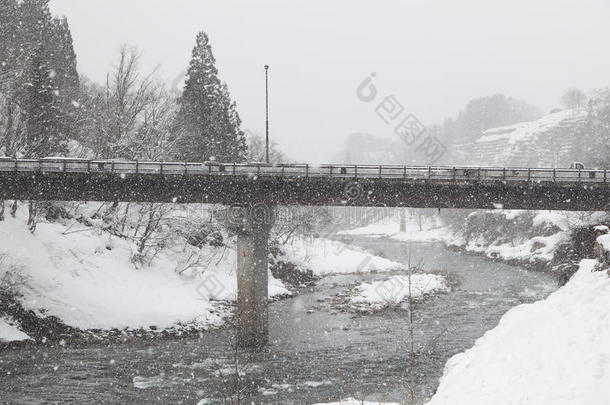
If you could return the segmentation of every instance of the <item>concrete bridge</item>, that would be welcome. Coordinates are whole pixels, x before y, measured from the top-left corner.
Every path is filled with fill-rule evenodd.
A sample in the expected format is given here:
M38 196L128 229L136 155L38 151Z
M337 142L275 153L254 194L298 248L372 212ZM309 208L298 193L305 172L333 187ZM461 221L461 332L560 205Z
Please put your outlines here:
M424 167L402 166L279 164L229 163L146 162L126 161L94 161L75 159L53 159L25 160L0 158L0 199L38 200L209 203L232 205L260 204L283 205L365 206L396 207L491 209L495 208L514 209L591 211L610 210L610 190L607 170L475 167Z
M591 211L610 210L610 186L607 171L547 168L448 167L292 164L155 162L53 158L32 160L0 158L0 200L114 201L196 203L224 204L228 206L226 220L228 226L237 233L238 269L238 338L240 345L264 345L268 338L267 301L268 236L274 220L273 207L279 205L363 206L437 208L558 210Z

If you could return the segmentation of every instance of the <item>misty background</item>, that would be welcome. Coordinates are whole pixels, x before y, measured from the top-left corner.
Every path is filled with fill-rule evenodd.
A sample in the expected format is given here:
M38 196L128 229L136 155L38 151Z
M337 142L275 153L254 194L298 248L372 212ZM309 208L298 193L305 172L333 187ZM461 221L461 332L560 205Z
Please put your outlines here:
M150 72L157 68L156 76L168 85L181 88L197 32L206 31L209 36L221 80L226 82L242 119L242 128L258 134L264 134L264 64L270 64L271 106L271 137L292 160L316 162L356 160L364 145L376 145L375 158L364 157L366 163L381 158L385 149L407 148L375 113L373 105L362 103L356 96L356 87L373 71L377 74L375 84L383 95L392 95L430 130L450 118L456 119L471 100L501 94L533 106L512 120L536 119L560 106L562 95L567 88L578 88L586 93L607 86L610 56L604 51L610 28L607 23L610 2L602 0L541 2L429 1L387 1L376 3L343 0L330 2L294 1L223 1L99 0L51 0L51 13L67 16L73 37L79 73L102 85L117 63L121 45L137 46L141 53L141 71ZM453 142L462 143L461 134L445 130L443 141L452 152ZM447 154L444 163L461 163ZM491 123L492 127L512 122Z

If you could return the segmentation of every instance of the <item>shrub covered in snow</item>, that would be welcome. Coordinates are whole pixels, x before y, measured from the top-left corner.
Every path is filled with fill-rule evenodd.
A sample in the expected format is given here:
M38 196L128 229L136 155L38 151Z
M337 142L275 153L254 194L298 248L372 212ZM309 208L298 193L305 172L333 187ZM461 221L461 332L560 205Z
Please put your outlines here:
M401 275L393 276L386 280L380 281L374 281L370 283L363 283L356 287L356 294L350 300L350 305L354 308L361 311L378 310L388 307L396 306L409 299L418 300L430 295L440 292L445 292L449 290L447 283L443 276L435 274L423 274Z

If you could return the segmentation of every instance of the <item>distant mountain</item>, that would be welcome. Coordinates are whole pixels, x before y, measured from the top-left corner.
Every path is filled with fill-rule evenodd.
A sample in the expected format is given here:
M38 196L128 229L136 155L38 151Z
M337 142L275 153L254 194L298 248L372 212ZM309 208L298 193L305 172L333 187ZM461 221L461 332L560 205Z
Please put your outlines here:
M393 138L382 138L370 134L356 133L351 135L346 141L342 151L336 155L334 161L338 163L417 165L453 165L476 164L472 162L472 146L474 141L481 137L482 131L489 128L515 124L520 122L537 120L545 114L537 107L520 100L500 94L495 94L490 96L482 97L471 100L455 118L445 120L443 124L428 125L425 133L419 142L409 145L402 141L398 135Z

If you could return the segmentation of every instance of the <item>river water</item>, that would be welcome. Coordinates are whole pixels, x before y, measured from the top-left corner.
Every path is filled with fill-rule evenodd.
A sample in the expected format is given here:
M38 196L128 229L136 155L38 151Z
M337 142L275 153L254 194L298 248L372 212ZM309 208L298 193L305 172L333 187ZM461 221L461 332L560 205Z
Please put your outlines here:
M477 338L496 325L503 314L512 307L544 298L556 288L556 281L551 277L449 250L436 243L403 243L378 239L361 238L354 243L396 261L416 263L422 261L426 270L449 271L460 276L463 282L449 293L439 295L419 304L414 312L415 347L414 372L410 374L409 333L408 311L387 311L375 314L359 315L337 311L328 304L331 296L344 292L348 285L366 280L385 279L389 274L373 274L361 276L335 276L322 279L315 288L304 290L295 298L273 303L270 308L270 326L271 344L261 352L235 351L233 332L229 329L213 331L185 339L161 339L150 342L51 348L19 349L0 354L0 403L143 403L194 404L237 403L235 394L239 391L242 403L289 404L309 404L353 397L381 400L406 401L409 397L409 381L413 375L416 403L423 403L434 393L446 362L451 356L471 347Z

